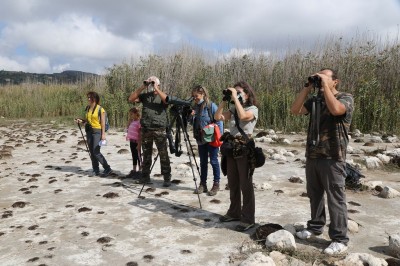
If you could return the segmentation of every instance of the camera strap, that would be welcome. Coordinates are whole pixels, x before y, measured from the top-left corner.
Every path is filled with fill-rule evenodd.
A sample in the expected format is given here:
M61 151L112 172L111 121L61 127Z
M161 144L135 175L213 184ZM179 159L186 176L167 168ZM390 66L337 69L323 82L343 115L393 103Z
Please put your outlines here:
M311 125L310 129L311 133L311 138L313 146L317 146L318 145L320 140L319 131L320 118L321 104L321 99L318 97L314 96L312 102L312 108Z
M234 116L235 120L235 124L237 128L243 137L245 138L246 142L249 142L250 139L249 138L245 133L241 127L240 128L238 115L235 109Z
M209 105L206 105L208 112L209 118L210 116L210 120L211 122L209 123L214 123L217 121L214 119L214 115L212 115L212 102L209 102Z

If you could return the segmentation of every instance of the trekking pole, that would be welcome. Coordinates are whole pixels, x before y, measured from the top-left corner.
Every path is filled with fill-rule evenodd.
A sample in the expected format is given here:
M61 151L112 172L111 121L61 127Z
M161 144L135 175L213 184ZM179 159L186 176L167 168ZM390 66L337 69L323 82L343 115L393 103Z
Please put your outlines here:
M152 165L150 169L150 174L155 164L158 157L159 157L159 152L156 157L155 157ZM143 190L146 183L147 182L144 182L142 187L138 196L139 199L140 197L140 196Z
M87 149L87 151L91 159L91 154L89 150L87 142L82 131L80 123L78 123L78 126L81 133L83 139L85 143L85 145Z

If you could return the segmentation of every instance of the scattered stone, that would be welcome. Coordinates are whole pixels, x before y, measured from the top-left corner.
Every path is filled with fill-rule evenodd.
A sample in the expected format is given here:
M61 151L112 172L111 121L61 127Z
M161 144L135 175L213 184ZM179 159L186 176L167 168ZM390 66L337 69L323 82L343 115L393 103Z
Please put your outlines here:
M377 169L381 167L382 166L382 162L379 158L375 157L368 156L364 158L364 162L367 168L370 169Z
M126 149L121 149L116 152L119 154L127 154L131 152Z
M239 264L241 266L254 266L258 265L269 266L275 266L275 264L272 258L269 257L264 255L262 252L258 252L251 254L247 259Z
M219 204L221 203L221 201L217 199L213 199L209 201L212 203Z
M390 235L389 238L389 250L391 254L395 257L400 258L400 234L396 234L394 235Z
M335 266L348 266L367 265L386 266L387 262L383 259L374 257L373 255L365 253L351 253L345 257L345 259L335 262Z
M378 196L382 198L394 198L400 196L400 192L399 192L396 190L390 187L386 186L385 186L381 192L380 192Z
M258 227L252 237L256 240L266 240L269 235L275 232L283 229L283 227L281 225L272 223L266 223L268 224L261 225Z
M296 176L291 176L289 179L290 182L295 183L300 183L300 184L304 183L304 179L302 177Z
M292 251L296 250L296 245L294 237L291 233L287 231L282 229L282 230L277 231L268 235L267 240L266 238L265 244L267 248L282 250L287 251Z
M78 212L83 212L92 211L92 209L90 208L84 207L82 207L78 209Z
M268 184L270 183L265 182L261 184L253 184L254 188L257 190L268 190L272 188L272 185Z
M108 198L114 198L119 197L119 194L118 193L110 192L109 192L105 194L104 193L103 197Z
M12 204L13 209L14 208L23 208L28 204L30 203L26 202L19 201Z
M357 233L359 230L359 226L357 222L356 224L356 222L352 220L348 220L348 231L351 233Z
M145 261L146 262L151 262L154 258L154 256L150 255L144 255L143 258Z
M193 253L189 250L181 250L180 253L183 254L190 254Z
M98 243L103 244L111 242L112 238L110 237L102 237L98 239L97 240Z

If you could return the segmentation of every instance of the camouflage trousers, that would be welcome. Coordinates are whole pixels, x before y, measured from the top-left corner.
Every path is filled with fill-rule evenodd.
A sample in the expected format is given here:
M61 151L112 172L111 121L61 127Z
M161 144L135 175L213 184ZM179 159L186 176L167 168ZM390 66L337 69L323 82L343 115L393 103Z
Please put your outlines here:
M143 153L142 178L146 179L150 178L150 176L152 161L153 144L154 142L157 148L160 161L161 170L161 174L164 176L164 180L170 181L171 177L171 169L169 157L167 148L167 144L166 129L148 129L142 128L141 133L141 137Z

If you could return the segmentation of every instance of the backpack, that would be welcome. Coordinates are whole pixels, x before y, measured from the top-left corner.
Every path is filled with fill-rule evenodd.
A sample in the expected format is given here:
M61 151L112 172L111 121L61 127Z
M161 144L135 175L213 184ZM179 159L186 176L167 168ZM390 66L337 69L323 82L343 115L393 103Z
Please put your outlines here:
M107 132L108 131L110 126L109 123L108 115L107 114L105 110L105 132ZM98 115L100 123L101 125L101 111L102 107L100 106L99 108Z

